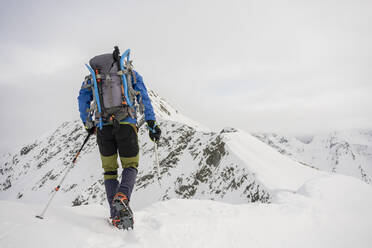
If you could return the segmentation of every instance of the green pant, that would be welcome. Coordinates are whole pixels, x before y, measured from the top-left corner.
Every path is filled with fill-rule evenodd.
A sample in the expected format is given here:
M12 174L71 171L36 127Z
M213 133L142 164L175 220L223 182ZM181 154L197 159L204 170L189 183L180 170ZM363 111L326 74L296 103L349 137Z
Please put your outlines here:
M137 132L137 127L133 124L121 124L116 127L112 125L103 126L102 130L98 130L97 135L97 141L101 157L102 162L102 166L104 170L104 179L115 179L119 176L117 175L118 163L117 161L119 153L121 165L122 165L123 169L131 167L137 169L139 160L139 150Z

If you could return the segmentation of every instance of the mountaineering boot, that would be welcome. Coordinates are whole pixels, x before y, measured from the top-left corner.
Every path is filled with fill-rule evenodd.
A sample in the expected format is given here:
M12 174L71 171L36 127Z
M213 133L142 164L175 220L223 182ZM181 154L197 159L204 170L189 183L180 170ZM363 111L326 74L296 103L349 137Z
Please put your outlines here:
M112 220L112 224L116 227L120 229L128 230L129 228L133 229L134 220L133 219L133 213L129 206L129 202L127 197L124 193L118 192L114 197L112 205L115 209L116 211L116 215Z
M106 191L107 199L109 204L110 210L110 218L114 218L116 215L116 210L112 205L114 197L117 191L118 185L119 183L117 179L106 179L104 182Z

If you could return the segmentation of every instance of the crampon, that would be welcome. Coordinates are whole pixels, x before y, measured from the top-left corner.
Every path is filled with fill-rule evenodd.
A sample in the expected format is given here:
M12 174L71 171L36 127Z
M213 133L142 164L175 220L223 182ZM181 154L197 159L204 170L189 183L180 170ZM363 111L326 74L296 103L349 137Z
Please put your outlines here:
M129 202L128 199L125 194L118 192L114 197L112 205L116 210L116 215L112 220L112 224L119 229L130 230L128 229L133 229L134 220L133 217L133 213L129 206Z

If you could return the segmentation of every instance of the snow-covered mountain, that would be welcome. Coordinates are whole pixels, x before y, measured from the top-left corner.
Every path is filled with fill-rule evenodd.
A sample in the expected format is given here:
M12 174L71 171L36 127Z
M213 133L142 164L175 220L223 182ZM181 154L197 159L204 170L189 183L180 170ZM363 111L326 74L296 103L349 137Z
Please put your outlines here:
M341 131L324 134L297 137L274 134L255 134L253 135L277 150L284 155L286 155L302 163L318 169L330 172L344 174L358 178L369 184L372 184L372 130L356 130L352 131Z
M354 139L354 143L348 145L335 138L329 146L311 139L289 139L275 135L260 134L255 137L241 130L226 128L218 132L213 132L182 115L157 94L149 91L163 134L158 148L160 160L160 177L158 182L153 143L149 140L147 130L143 127L139 130L140 152L140 166L134 193L131 200L135 221L135 229L126 233L107 224L108 210L103 183L103 178L98 149L94 138L90 139L48 211L46 219L42 220L33 217L39 214L63 174L70 165L86 134L79 120L63 123L55 130L13 152L0 156L0 247L114 247L261 247L370 247L372 243L370 232L372 228L372 187L353 177L334 174L321 170L334 171L315 162L331 148L337 156L329 160L337 162L336 172L343 172L340 165L352 154L353 161L362 161L360 154L365 155L367 168L370 151L369 140ZM293 154L299 154L311 160L299 159ZM355 153L355 144L359 144L359 153ZM313 143L313 150L303 147Z
M132 200L133 207L143 207L159 200L178 198L211 199L233 203L256 202L270 202L273 192L279 189L294 191L306 181L321 174L321 172L300 164L282 155L256 138L241 130L227 128L217 133L208 131L199 124L183 116L155 93L150 90L150 96L163 131L163 135L159 145L160 169L160 185L158 181L157 171L155 166L154 147L148 136L146 128L141 128L139 134L140 148L140 165L135 190ZM82 142L86 134L79 120L64 123L52 133L47 134L34 142L23 147L16 152L4 155L1 159L0 168L0 199L17 199L21 201L39 203L45 200L56 185L64 171L71 165L71 161ZM70 173L55 201L65 205L79 205L91 203L101 203L106 204L99 154L95 141L92 137L79 157L79 161Z

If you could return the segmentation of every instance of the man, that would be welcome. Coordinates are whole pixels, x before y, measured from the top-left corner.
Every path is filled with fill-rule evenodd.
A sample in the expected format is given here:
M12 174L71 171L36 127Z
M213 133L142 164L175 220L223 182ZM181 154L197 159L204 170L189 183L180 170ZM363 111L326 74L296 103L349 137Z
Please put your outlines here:
M160 128L156 125L156 120L152 105L142 78L133 68L128 56L124 66L125 70L120 70L120 53L118 47L116 47L113 53L99 55L92 58L89 63L95 74L96 82L94 80L93 75L87 76L80 90L78 97L80 116L88 133L92 134L97 133L97 143L99 148L104 174L104 181L107 197L109 203L112 222L116 227L127 229L129 227L133 228L133 216L129 204L137 173L139 158L139 151L137 131L136 102L144 116L148 126L151 140L156 142L160 139L161 132ZM122 168L123 168L121 182L118 181L118 153Z

